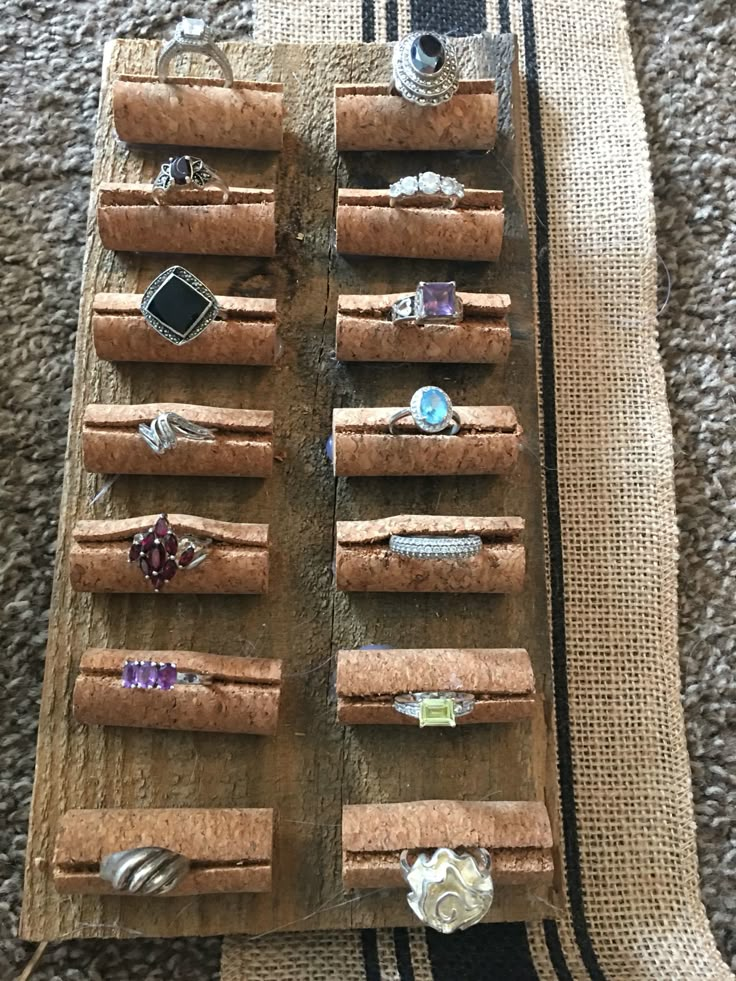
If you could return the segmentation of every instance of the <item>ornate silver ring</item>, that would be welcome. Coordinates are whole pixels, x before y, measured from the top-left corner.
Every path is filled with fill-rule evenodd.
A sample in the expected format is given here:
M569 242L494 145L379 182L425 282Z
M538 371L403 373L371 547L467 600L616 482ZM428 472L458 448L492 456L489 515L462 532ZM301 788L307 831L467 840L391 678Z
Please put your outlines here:
M395 435L394 426L400 419L411 416L416 426L423 434L438 434L455 435L460 431L461 425L460 416L454 408L448 395L441 388L434 386L427 386L417 390L412 397L409 408L399 410L393 414L389 420L389 431L391 435Z
M154 200L159 206L166 203L166 197L174 188L187 186L199 190L208 185L219 189L222 195L221 204L227 203L229 195L229 188L225 181L213 170L206 166L200 158L187 155L172 157L162 165L159 172L152 185L152 193Z
M419 325L430 324L453 324L463 322L463 304L457 295L455 282L419 282L414 294L407 294L394 301L391 308L391 321L396 322L410 321Z
M205 285L193 274L181 266L171 266L154 279L144 292L140 309L145 320L158 334L175 345L181 345L196 338L216 317L219 311L217 299Z
M227 57L214 41L212 32L203 19L184 17L176 26L174 36L163 44L157 59L156 72L160 82L165 83L168 79L168 69L172 60L181 53L197 53L209 58L217 64L222 72L226 87L233 85L233 71Z
M110 883L115 891L144 895L164 895L180 884L189 871L190 865L189 859L176 852L160 847L149 846L128 849L102 856L99 874L102 879Z
M169 522L166 514L162 513L148 530L135 535L128 553L128 561L137 563L143 575L158 593L181 570L194 568L206 559L209 542L186 538L180 540Z
M389 188L389 202L392 207L404 205L406 201L415 198L427 198L436 199L441 202L447 202L450 208L454 208L464 195L464 185L459 181L451 177L442 176L434 172L423 172L415 176L406 176L391 184Z
M212 441L215 437L214 431L210 429L191 422L181 415L172 411L159 413L149 425L144 423L139 424L138 431L146 444L155 454L162 455L175 447L179 437L199 441Z
M412 864L405 849L400 856L401 873L410 889L407 900L411 909L421 922L442 933L447 934L466 929L480 922L487 914L493 901L494 889L491 874L491 857L487 849L481 848L460 852L442 846L430 853L420 852Z
M430 727L455 727L457 718L469 715L473 711L475 704L475 695L465 692L437 691L411 692L394 696L393 707L398 713L419 720L419 728Z
M128 659L123 664L121 675L121 683L123 688L149 690L153 689L168 690L180 685L210 686L213 680L212 675L188 671L177 670L176 664L172 662L157 662L149 660L136 660Z
M457 536L400 535L391 535L389 539L389 550L401 556L419 559L466 559L476 555L481 551L482 543L480 536L475 535Z
M435 32L415 32L398 41L394 47L392 89L409 102L422 106L438 105L450 99L457 89L459 78L458 60L447 37Z

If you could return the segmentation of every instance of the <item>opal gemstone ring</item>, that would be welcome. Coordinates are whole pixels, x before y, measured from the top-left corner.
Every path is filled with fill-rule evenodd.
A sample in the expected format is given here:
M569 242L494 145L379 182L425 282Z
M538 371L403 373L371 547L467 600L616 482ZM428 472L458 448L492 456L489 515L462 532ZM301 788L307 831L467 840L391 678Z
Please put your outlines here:
M463 184L454 178L440 175L431 171L400 178L389 186L389 202L392 207L403 205L415 198L428 198L447 203L450 208L454 208L463 197L465 192Z
M419 282L414 294L408 294L397 299L391 306L391 318L393 322L412 322L418 325L435 325L460 323L463 319L463 304L457 295L455 282Z
M189 187L199 191L206 186L218 188L222 196L220 203L225 205L229 196L229 188L225 181L199 158L188 155L182 155L170 158L161 167L159 172L152 185L152 193L154 201L159 205L164 205L168 194L176 188Z
M394 47L392 89L408 102L421 106L434 106L449 100L457 89L459 78L458 61L448 37L435 32L415 32L399 40Z
M202 19L197 18L183 17L176 27L173 37L163 44L157 59L156 72L160 82L164 83L168 81L168 71L171 61L181 53L198 53L214 61L221 70L226 88L233 85L233 70L227 57L221 49L215 44L211 30Z
M392 415L389 421L389 432L395 436L394 426L401 419L411 416L418 430L426 434L436 434L457 435L461 427L461 421L458 414L454 409L450 398L441 388L434 386L426 386L417 390L412 397L409 408L399 410Z
M419 728L430 727L456 727L456 718L468 715L474 710L475 698L473 694L465 692L437 691L429 692L412 692L394 696L393 707L398 713L419 720Z

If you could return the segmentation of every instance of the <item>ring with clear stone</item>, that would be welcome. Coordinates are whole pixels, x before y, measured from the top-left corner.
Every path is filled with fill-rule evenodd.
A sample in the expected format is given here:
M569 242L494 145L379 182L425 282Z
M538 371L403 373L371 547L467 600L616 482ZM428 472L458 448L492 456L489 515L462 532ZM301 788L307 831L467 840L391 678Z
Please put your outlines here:
M431 106L440 104L450 99L456 91L459 80L458 61L448 38L435 32L414 32L397 42L394 48L392 63L392 89L406 100L420 106Z
M157 455L161 455L173 449L176 445L178 437L200 441L212 441L215 437L214 431L210 429L191 422L183 416L173 411L159 413L149 425L144 423L139 424L138 432L148 447Z
M389 539L389 550L404 557L420 559L463 559L473 557L480 552L482 545L481 537L476 535L458 536L393 535Z
M462 322L464 314L463 303L457 295L455 282L422 282L418 283L415 293L399 297L391 306L390 316L393 322L412 322L418 325L458 324Z
M457 435L461 428L461 418L453 406L449 396L441 388L434 386L425 386L415 391L408 408L397 410L389 419L388 426L390 435L395 435L394 426L400 419L411 416L417 428L423 433L430 435L436 435L443 434L451 436Z
M402 205L406 200L414 198L430 198L442 201L446 200L450 207L454 208L464 195L464 185L454 178L440 175L434 172L424 172L414 176L406 176L391 184L389 188L389 198L391 206Z
M212 169L205 165L201 159L187 155L182 155L175 157L170 157L161 167L152 185L152 193L155 203L159 205L165 204L166 195L175 188L188 186L197 189L201 189L208 185L219 189L222 195L221 203L225 205L229 196L229 189L227 183Z
M471 714L474 709L475 703L475 697L472 693L464 692L440 691L428 691L426 692L412 692L396 695L393 701L393 707L400 714L413 718L420 718L423 701L440 699L452 702L454 719Z
M214 42L212 33L202 19L184 17L176 26L174 36L163 44L157 59L156 72L160 82L165 83L168 79L168 69L172 60L181 53L198 53L214 61L221 70L226 88L233 85L233 71L227 56Z

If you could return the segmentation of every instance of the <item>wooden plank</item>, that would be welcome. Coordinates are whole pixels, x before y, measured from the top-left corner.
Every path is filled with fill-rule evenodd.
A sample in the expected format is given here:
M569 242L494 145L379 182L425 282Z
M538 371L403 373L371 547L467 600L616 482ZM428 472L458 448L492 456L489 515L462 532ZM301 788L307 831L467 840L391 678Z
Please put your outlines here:
M547 799L554 817L554 760L541 707L531 723L460 727L453 731L341 726L335 722L334 657L336 650L377 642L402 647L526 647L549 705L549 670L540 475L536 452L524 452L514 478L386 478L335 480L323 452L334 406L401 405L420 384L440 383L458 404L513 404L532 448L537 446L537 414L529 255L514 142L511 94L515 53L513 38L462 41L467 76L496 77L500 98L498 147L491 155L367 154L335 157L332 112L334 82L361 84L389 77L389 46L226 44L237 76L285 84L286 128L282 154L209 151L205 158L233 185L276 188L278 249L275 260L188 256L185 264L217 293L278 297L284 354L275 368L178 364L110 364L96 360L91 339L92 298L96 292L139 292L171 261L165 256L112 255L102 249L90 214L68 450L28 851L22 936L34 940L92 936L167 936L412 924L401 890L345 897L340 880L342 804L445 798L485 800ZM145 902L128 897L61 897L51 883L51 859L60 817L70 807L274 807L276 815L273 892L262 896L206 896ZM274 738L78 726L71 717L71 695L80 657L87 646L193 650L284 659L281 723ZM272 583L268 596L108 596L73 594L67 577L71 530L76 519L147 514L162 510L271 525ZM421 513L518 515L526 520L529 569L526 590L517 597L336 594L333 583L334 521ZM80 422L88 402L144 403L155 399L274 411L275 472L269 480L121 477L98 506L89 503L101 480L81 471ZM333 248L336 186L383 187L398 176L430 168L449 172L470 186L504 190L507 232L501 259L496 266L340 257ZM419 279L455 278L462 290L511 293L514 342L506 370L482 365L338 365L332 357L337 295L410 291ZM102 181L146 181L156 174L163 153L153 148L131 152L117 142L111 127L109 81L118 74L152 71L158 43L115 41L107 52L92 191ZM490 918L515 921L549 915L555 890L500 887Z

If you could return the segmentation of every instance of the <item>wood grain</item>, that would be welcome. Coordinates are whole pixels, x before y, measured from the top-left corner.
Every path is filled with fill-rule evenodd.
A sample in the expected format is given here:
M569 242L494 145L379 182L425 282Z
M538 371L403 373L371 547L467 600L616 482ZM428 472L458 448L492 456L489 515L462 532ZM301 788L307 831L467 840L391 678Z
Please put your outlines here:
M366 893L346 905L341 878L341 806L425 799L547 800L554 816L555 775L543 705L551 703L540 476L536 450L522 451L514 479L481 477L335 479L323 450L334 406L394 405L420 385L440 384L459 405L513 405L530 447L537 447L537 394L528 244L520 199L511 98L515 41L509 37L458 41L468 77L496 77L499 96L498 140L494 152L481 156L420 153L334 155L333 84L370 82L390 76L389 45L283 46L224 44L239 77L284 84L285 118L282 154L207 151L206 158L233 186L276 189L277 259L189 256L183 262L218 295L252 295L278 299L283 353L275 367L102 362L94 353L90 329L94 293L139 293L173 260L168 256L104 252L91 214L78 337L67 462L40 726L37 775L28 848L22 935L27 939L192 935L413 924L402 890ZM51 883L52 851L62 815L71 808L273 807L276 824L272 894L173 898L158 904L117 897L60 897ZM192 650L283 659L280 725L274 737L79 726L72 718L72 691L81 655L89 647ZM334 652L368 643L408 648L501 647L528 649L542 697L530 722L440 730L336 724ZM271 526L271 589L266 596L73 595L66 573L73 525L80 519L154 514L164 510ZM525 519L529 569L523 594L513 596L344 594L333 589L334 520L372 519L399 513L517 515ZM122 476L97 506L89 505L101 481L81 469L80 427L85 405L171 401L274 410L275 473L267 480ZM334 250L336 186L385 187L398 176L427 169L449 170L467 186L503 189L507 224L500 259L494 265L343 257ZM332 356L338 294L406 293L420 280L456 279L460 291L512 294L509 320L514 337L506 366L338 364ZM119 73L151 73L159 44L145 41L116 41L108 50L93 181L152 181L165 152L125 149L115 138L110 115L109 80ZM554 889L499 886L490 918L513 921L548 916L556 901Z

